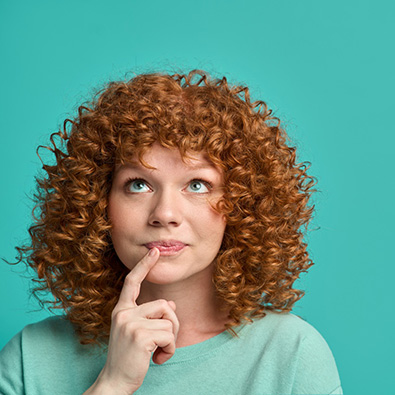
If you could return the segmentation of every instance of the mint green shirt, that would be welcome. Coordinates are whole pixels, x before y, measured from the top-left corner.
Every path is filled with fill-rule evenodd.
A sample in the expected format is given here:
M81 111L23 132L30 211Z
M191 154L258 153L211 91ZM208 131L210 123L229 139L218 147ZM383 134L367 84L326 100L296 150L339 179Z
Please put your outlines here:
M239 337L232 337L228 332L224 332L204 342L177 349L173 357L163 365L151 364L143 384L136 393L141 395L214 394L234 395L295 394L342 394L341 384L333 355L323 337L309 324L293 314L268 312L267 316L237 329ZM106 361L106 347L81 346L71 323L62 317L52 317L37 323L27 326L11 340L0 353L0 393L6 395L74 395L81 394L93 384Z

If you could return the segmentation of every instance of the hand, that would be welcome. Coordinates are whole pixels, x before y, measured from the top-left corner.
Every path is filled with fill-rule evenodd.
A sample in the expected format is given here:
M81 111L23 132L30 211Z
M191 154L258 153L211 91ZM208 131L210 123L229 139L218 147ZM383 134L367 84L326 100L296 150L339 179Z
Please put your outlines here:
M175 311L176 307L174 301L158 300L139 305L136 302L140 292L141 283L159 259L159 251L154 247L131 271L126 277L118 302L113 311L107 360L105 365L94 385L89 389L90 393L102 393L97 388L106 389L105 393L122 394L130 394L137 390L141 385L147 372L152 352L154 352L153 361L158 364L162 364L171 358L175 351L175 343L179 328L179 323Z

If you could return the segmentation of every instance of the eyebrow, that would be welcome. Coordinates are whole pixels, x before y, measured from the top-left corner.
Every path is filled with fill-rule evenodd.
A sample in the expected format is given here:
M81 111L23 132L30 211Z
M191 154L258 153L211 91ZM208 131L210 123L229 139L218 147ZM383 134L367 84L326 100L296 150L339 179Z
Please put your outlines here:
M190 170L194 170L209 169L215 169L215 166L210 164L203 165L202 163L202 165L190 166L188 166Z

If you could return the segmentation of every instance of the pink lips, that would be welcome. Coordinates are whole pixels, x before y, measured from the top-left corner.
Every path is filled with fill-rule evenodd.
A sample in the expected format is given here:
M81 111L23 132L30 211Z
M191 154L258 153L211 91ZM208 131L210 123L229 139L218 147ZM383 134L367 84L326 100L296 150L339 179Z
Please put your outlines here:
M145 246L149 249L151 249L155 247L160 251L161 256L168 256L177 254L180 251L186 247L186 244L182 242L175 240L164 240L160 241L156 241L145 244Z

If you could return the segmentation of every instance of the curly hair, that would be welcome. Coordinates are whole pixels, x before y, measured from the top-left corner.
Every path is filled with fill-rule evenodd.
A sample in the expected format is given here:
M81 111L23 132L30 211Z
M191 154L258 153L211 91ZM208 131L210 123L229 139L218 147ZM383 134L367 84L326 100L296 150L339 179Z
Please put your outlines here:
M73 119L66 119L61 130L51 135L48 149L56 156L53 164L42 164L46 174L37 180L36 206L33 210L34 223L29 229L31 244L18 247L18 262L23 260L38 273L33 294L52 309L64 309L67 317L75 326L81 344L107 343L111 324L111 313L118 299L128 269L121 263L114 250L110 237L111 224L107 216L108 197L116 164L126 162L134 154L142 160L144 153L157 141L165 147L178 148L184 159L191 152L204 151L213 163L223 171L225 184L224 193L216 207L226 217L226 228L222 244L215 261L213 280L218 295L229 310L229 323L225 326L230 332L244 321L265 316L265 310L289 311L305 292L293 288L294 281L312 265L302 236L311 218L314 206L308 205L316 179L307 175L309 162L297 163L295 147L287 145L288 137L276 117L263 101L251 102L248 88L229 84L225 78L214 79L202 71L196 70L184 75L155 73L138 75L129 81L109 82L89 103L79 107L77 116ZM46 289L52 293L54 300L48 300L37 295Z

